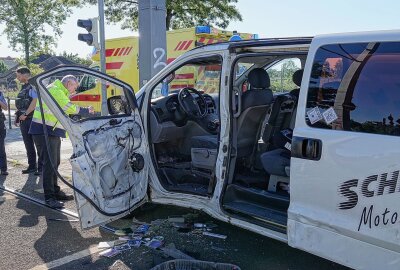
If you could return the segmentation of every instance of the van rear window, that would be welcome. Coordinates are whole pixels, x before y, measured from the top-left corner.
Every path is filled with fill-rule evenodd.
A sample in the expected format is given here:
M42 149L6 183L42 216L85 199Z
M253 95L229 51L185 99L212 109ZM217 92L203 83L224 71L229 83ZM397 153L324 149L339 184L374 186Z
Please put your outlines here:
M321 46L317 52L313 64L310 80L307 101L306 121L311 127L389 135L400 136L400 42L373 42L371 43L339 44Z

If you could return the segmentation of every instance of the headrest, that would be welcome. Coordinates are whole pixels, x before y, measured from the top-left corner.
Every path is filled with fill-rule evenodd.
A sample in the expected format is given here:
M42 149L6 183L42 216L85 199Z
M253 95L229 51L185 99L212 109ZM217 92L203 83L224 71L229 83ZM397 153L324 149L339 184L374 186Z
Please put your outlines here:
M301 86L302 78L304 69L300 69L298 70L293 73L292 79L295 84L299 87Z
M253 89L268 89L270 86L270 79L268 73L262 68L256 68L252 70L251 70L248 75L248 80L250 84Z

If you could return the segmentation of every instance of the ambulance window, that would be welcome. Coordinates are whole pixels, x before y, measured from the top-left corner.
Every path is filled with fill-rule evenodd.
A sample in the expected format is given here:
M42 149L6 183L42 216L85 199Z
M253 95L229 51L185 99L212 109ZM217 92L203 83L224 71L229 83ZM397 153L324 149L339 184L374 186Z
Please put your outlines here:
M271 66L269 66L266 70L270 78L270 82L271 84L270 89L274 92L288 92L299 87L294 84L292 77L294 72L301 69L301 62L299 58L288 58L279 61Z
M318 49L313 63L308 92L306 118L308 125L320 128L400 136L400 80L400 42L372 42L368 43L326 45Z
M93 89L96 87L96 82L94 77L90 75L85 74L82 78L80 82L79 86L76 91L78 93Z
M192 60L174 71L173 76L169 76L157 85L153 90L152 95L152 99L167 95L170 93L177 92L186 87L191 87L205 94L215 94L219 93L221 76L222 64L219 57L213 57L211 58Z

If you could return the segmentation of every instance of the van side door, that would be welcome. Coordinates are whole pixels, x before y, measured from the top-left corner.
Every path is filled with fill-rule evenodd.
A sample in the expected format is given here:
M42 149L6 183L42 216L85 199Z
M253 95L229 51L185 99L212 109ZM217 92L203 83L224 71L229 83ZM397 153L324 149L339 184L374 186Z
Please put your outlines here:
M353 268L362 269L400 269L400 183L399 179L400 163L400 44L398 32L379 32L364 34L348 34L316 37L312 42L303 77L292 146L290 195L291 199L288 215L288 241L290 245Z

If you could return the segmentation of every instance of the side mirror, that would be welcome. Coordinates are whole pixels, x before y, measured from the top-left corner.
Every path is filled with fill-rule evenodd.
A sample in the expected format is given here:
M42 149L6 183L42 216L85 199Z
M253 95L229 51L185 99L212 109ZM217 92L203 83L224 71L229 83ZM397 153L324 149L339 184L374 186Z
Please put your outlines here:
M108 110L110 115L123 114L130 114L130 109L128 104L126 100L123 100L122 96L113 96L109 98L108 97L107 102Z
M169 74L165 79L166 83L168 84L174 80L175 78L175 72L173 72Z

